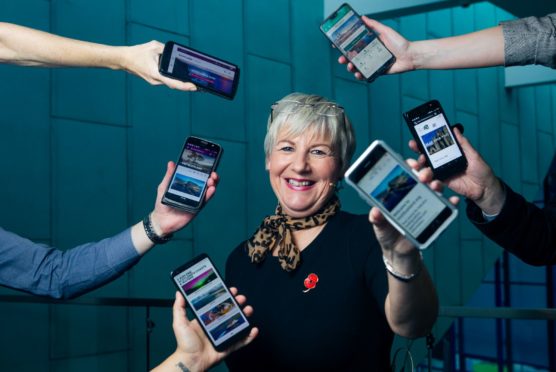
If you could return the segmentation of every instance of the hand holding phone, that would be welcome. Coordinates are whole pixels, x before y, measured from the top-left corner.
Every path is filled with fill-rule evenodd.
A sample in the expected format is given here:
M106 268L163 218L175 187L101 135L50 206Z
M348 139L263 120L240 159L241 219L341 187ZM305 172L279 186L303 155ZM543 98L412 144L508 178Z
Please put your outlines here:
M446 116L440 104L437 100L431 100L403 114L405 120L419 148L420 152L424 154L427 160L427 164L432 170L435 177L440 180L444 180L454 176L464 171L467 167L468 162L450 126Z
M197 213L201 208L204 202L207 188L207 184L212 172L216 169L223 150L221 146L210 141L192 136L187 138L177 161L174 173L162 198L162 203L192 213Z
M359 15L353 10L349 4L344 3L334 12L321 23L320 28L325 35L342 54L360 73L364 79L370 82L383 73L395 62L396 58L379 39L377 34L371 29L366 26Z
M216 351L224 351L249 335L252 327L234 296L226 286L220 274L206 253L202 254L172 271L171 276L172 280L184 297L203 331Z
M411 169L405 163L401 157L382 141L378 140L373 142L357 160L350 166L345 175L346 182L356 190L360 196L372 206L377 207L392 226L419 249L426 249L440 234L457 216L457 209L442 197L438 195L426 185L420 182Z
M189 47L170 41L165 44L163 53L159 60L159 72L165 76L187 82L194 83L198 88L228 99L233 99L236 93L239 82L240 70L237 65L201 52Z

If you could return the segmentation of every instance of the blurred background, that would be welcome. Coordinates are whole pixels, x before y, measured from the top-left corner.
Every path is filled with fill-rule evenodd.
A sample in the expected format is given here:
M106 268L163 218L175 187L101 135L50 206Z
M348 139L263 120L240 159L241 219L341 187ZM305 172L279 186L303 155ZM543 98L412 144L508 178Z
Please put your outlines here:
M498 68L452 71L424 71L381 77L371 84L358 82L336 62L338 55L319 31L319 23L342 2L333 0L21 0L0 2L0 20L93 42L120 45L173 40L240 65L242 75L236 100L228 101L209 94L172 91L121 72L93 69L42 69L0 65L0 198L2 227L33 240L64 249L111 235L138 221L150 211L168 160L175 160L186 136L195 135L220 143L225 150L219 169L221 180L216 195L196 220L169 244L155 248L137 266L115 282L83 298L172 299L174 291L168 272L198 253L207 252L222 269L228 253L258 227L262 217L273 212L276 203L264 167L263 141L270 104L292 91L324 95L344 106L354 125L357 138L357 157L373 139L382 139L405 156L412 156L406 145L411 136L400 114L430 99L439 99L452 123L464 123L466 135L501 177L514 189L533 201L542 201L542 184L556 145L556 75L550 69ZM171 308L163 306L112 306L22 302L7 296L22 294L0 287L0 371L137 371L154 367L176 348L171 325ZM500 249L485 238L466 220L462 202L458 219L425 254L425 261L434 278L443 307L551 307L554 290L551 268L534 268L502 254ZM433 331L436 341L432 362L436 370L515 371L556 370L553 324L544 320L479 319L442 316ZM486 2L435 0L357 0L350 3L359 13L374 16L413 40L451 36L496 25L501 21L531 15L543 15L555 10L547 0ZM349 188L341 190L343 209L366 214L369 207ZM397 340L394 348L410 346L416 364L426 365L425 341Z

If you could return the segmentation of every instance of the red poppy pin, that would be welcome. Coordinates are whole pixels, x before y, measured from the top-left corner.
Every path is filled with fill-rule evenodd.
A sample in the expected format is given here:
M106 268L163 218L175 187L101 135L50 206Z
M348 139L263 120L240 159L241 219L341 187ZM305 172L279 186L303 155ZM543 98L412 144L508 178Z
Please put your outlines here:
M308 276L304 281L305 290L303 290L303 293L306 293L312 289L316 287L316 285L319 280L318 276L316 274L312 273L308 275Z

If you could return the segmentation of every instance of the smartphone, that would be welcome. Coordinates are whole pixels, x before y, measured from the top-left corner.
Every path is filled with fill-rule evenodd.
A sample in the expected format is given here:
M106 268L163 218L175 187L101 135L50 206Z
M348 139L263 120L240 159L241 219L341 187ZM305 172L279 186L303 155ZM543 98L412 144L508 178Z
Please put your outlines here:
M432 190L425 184L421 183L403 159L381 140L375 140L366 150L350 167L345 174L346 182L356 190L362 198L372 206L378 207L387 220L406 238L418 248L423 249L427 248L456 217L458 212L452 204Z
M163 52L159 60L159 70L162 75L179 80L196 84L198 88L228 99L233 99L236 93L239 81L240 71L239 67L234 64L201 52L189 47L170 41L165 44Z
M193 213L195 213L202 207L204 200L207 187L207 182L212 172L216 169L223 150L221 146L210 141L192 136L187 138L180 154L176 162L176 168L166 191L162 199L162 203L167 205Z
M320 28L325 35L333 44L357 69L368 82L373 80L388 69L396 60L394 56L379 39L377 34L366 26L359 15L353 10L349 4L344 3L334 12L321 23Z
M455 137L444 112L440 104L437 100L432 100L402 114L420 150L426 157L428 166L430 166L435 177L440 180L445 180L464 171L467 167L467 160L458 142Z
M226 286L221 276L208 255L202 254L171 272L171 279L183 295L187 303L210 341L217 351L223 351L249 334L251 327L250 323L233 296Z

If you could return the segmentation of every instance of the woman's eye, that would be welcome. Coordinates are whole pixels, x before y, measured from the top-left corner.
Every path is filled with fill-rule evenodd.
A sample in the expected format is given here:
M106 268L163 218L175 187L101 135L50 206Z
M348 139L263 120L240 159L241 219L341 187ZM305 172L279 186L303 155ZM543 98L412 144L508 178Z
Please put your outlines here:
M311 154L316 156L323 157L329 155L328 152L320 149L313 149L312 151L311 149Z
M288 152L292 152L294 150L293 147L289 146L283 146L279 148L279 151Z

